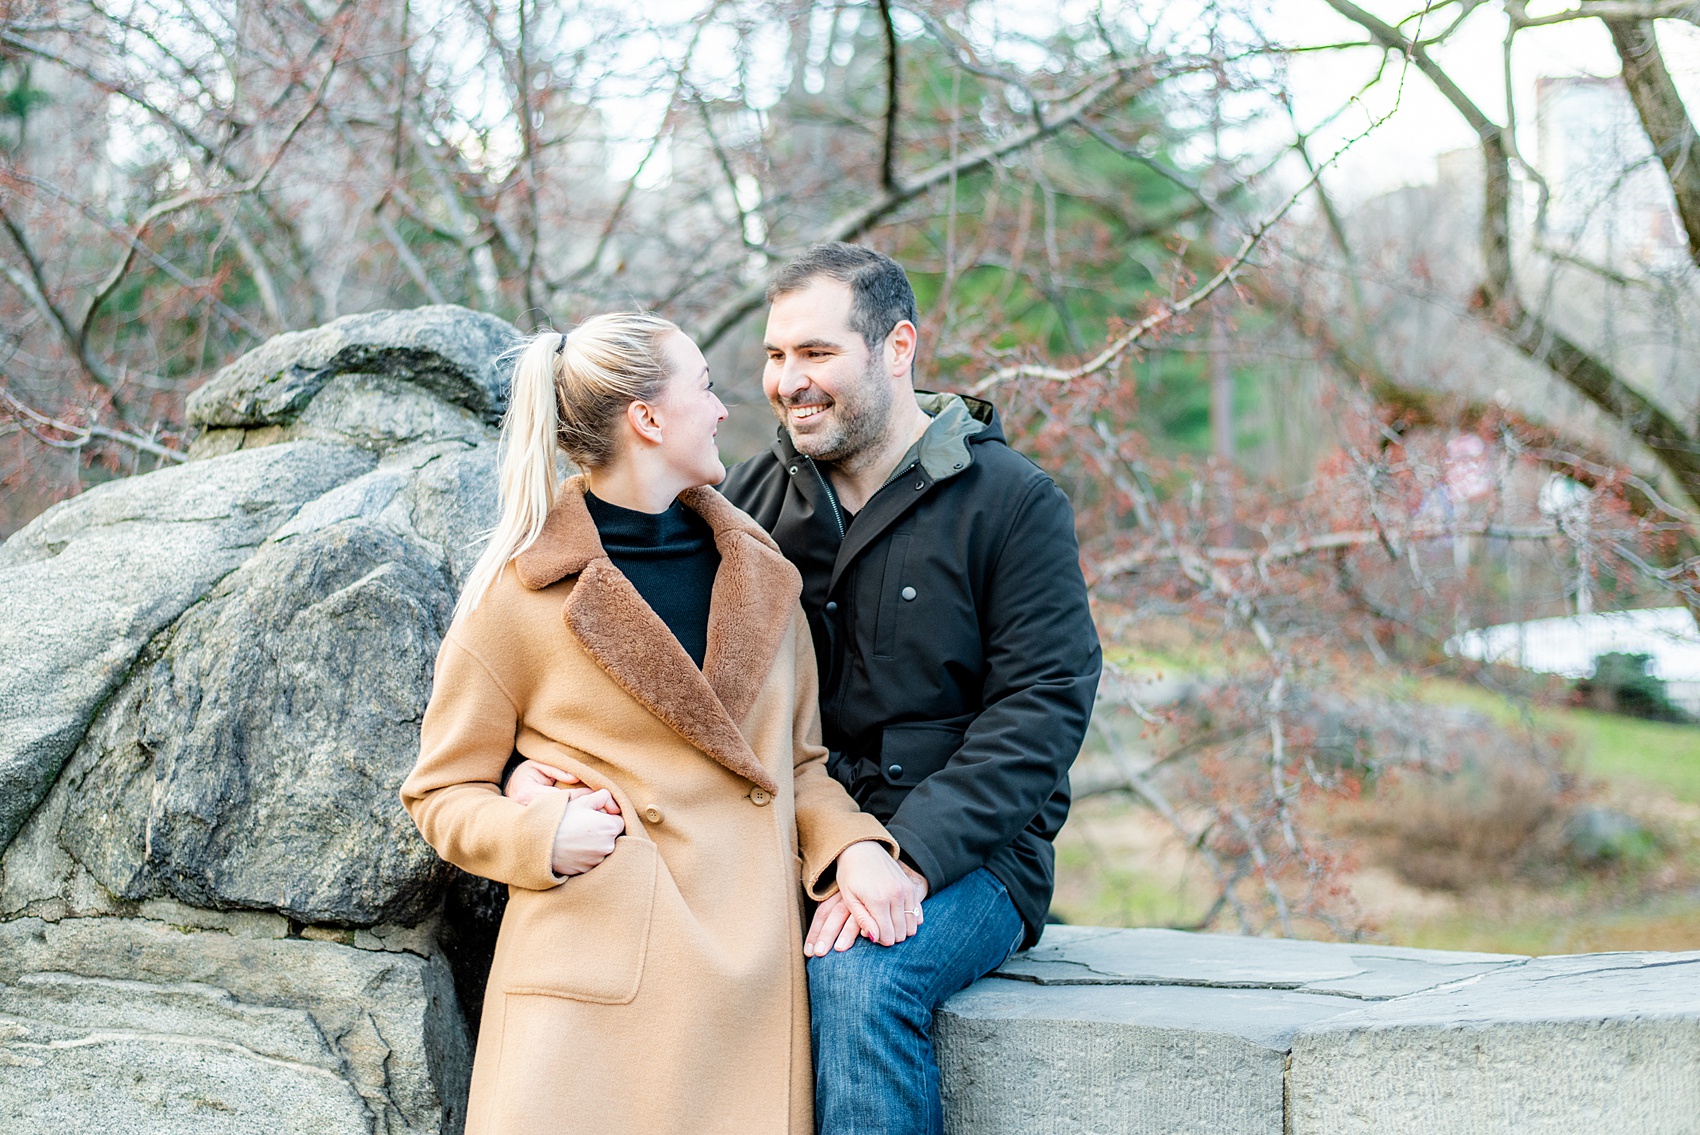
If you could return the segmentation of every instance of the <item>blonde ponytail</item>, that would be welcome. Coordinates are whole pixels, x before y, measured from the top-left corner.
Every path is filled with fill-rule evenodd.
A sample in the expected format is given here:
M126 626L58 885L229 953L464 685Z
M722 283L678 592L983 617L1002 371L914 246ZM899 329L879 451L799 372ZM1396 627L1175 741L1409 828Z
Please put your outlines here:
M630 402L657 398L669 374L660 346L664 337L678 328L667 320L645 313L610 313L588 319L567 335L548 330L532 337L518 349L498 451L500 518L457 603L456 616L474 609L511 560L535 542L556 499L555 458L560 449L581 468L596 469L608 464L616 453L616 424Z

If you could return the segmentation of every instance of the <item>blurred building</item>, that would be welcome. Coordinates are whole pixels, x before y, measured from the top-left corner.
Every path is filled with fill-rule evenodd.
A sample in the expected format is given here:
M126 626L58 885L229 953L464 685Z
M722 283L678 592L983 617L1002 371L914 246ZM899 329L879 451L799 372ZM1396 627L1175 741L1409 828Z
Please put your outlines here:
M1561 242L1569 253L1612 267L1658 269L1683 259L1684 248L1668 182L1621 78L1568 77L1539 79L1536 84L1538 166L1551 192L1546 215L1548 242Z

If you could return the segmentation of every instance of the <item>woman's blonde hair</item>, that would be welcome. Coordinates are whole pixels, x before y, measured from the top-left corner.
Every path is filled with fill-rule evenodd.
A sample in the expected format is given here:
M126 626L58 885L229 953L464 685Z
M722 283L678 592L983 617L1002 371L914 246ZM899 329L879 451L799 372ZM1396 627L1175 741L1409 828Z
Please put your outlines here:
M669 321L648 313L611 313L591 317L566 334L550 331L538 333L518 347L499 447L500 519L461 593L456 613L473 610L510 561L536 541L556 497L556 450L562 450L581 470L604 467L615 457L615 425L632 401L650 401L658 397L670 373L661 346L666 335L679 329Z

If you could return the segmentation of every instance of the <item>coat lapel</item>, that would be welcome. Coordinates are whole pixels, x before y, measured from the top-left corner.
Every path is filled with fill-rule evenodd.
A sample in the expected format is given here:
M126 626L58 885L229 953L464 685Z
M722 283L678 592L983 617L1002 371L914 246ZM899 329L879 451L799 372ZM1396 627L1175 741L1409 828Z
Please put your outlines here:
M593 659L631 696L684 739L733 772L773 793L778 790L771 774L761 765L737 726L752 707L788 630L801 585L799 576L761 529L710 488L690 490L680 498L711 525L722 561L712 592L705 668L700 671L672 633L606 555L583 499L585 485L581 476L565 482L537 540L514 560L519 579L527 588L540 589L575 574L579 577L563 608L564 622Z

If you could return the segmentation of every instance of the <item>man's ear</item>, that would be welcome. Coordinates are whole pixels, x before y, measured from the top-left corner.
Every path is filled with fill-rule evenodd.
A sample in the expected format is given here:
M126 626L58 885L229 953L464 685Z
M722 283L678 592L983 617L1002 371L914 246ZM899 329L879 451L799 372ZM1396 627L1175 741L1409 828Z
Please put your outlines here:
M918 331L914 324L906 319L897 323L888 335L885 345L887 360L892 376L908 375L912 378L914 364L918 347Z
M626 414L628 423L638 436L649 443L660 445L663 441L662 425L655 407L643 401L633 401L627 405Z

